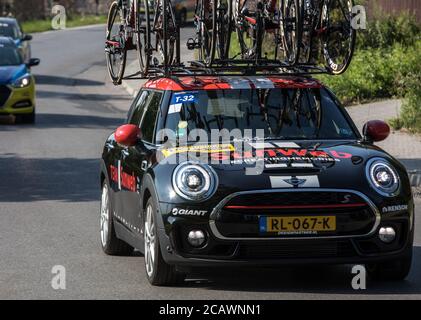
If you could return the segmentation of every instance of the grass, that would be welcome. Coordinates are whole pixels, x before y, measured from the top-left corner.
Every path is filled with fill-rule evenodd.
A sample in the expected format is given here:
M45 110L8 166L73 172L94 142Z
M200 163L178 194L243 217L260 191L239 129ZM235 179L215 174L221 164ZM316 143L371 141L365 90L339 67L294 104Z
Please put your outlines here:
M82 26L98 24L105 24L107 21L107 17L104 15L99 16L91 15L87 15L83 16L76 16L68 17L66 24L66 28L72 28ZM27 33L34 33L48 31L53 30L51 23L51 18L46 20L35 20L23 22L23 30Z
M416 75L413 73L421 62L420 54L421 46L421 41L417 41L413 46L406 47L400 44L396 44L389 48L366 49L356 51L355 55L348 70L342 76L331 76L325 75L319 77L326 85L330 87L345 105L350 105L395 97L400 99L406 95L410 78Z

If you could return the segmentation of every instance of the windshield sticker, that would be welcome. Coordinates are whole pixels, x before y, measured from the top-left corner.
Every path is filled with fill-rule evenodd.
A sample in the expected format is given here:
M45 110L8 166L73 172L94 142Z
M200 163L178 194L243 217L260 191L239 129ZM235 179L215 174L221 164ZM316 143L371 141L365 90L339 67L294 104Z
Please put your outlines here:
M173 94L172 101L171 99L171 104L190 103L197 103L198 99L196 95L198 93L196 92L191 92L187 93L183 92L185 93L177 93Z
M186 121L180 121L178 125L178 128L182 129L186 129L188 126L188 122Z
M178 137L182 137L186 136L187 132L188 122L186 121L180 121L178 125L177 134Z
M217 145L198 145L179 147L164 149L163 148L162 152L165 157L168 157L175 154L184 153L194 152L205 153L211 153L232 152L236 150L232 144L219 144Z
M179 113L181 111L182 105L181 103L177 104L171 104L168 111L168 114Z

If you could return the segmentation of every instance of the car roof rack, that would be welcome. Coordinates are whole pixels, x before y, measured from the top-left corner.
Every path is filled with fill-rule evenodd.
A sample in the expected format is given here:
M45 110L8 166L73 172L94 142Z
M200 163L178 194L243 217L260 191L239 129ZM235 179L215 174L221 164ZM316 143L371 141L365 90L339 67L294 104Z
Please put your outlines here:
M294 76L310 76L320 74L329 74L329 71L325 68L309 64L298 64L291 67L285 63L275 60L263 59L256 64L256 60L234 60L216 61L211 67L207 67L202 61L189 61L187 66L183 64L176 65L166 68L162 66L158 66L150 68L148 74L143 76L141 71L123 78L127 80L154 79L164 77L168 78L172 77L189 76L193 77L206 76L223 77L232 76Z

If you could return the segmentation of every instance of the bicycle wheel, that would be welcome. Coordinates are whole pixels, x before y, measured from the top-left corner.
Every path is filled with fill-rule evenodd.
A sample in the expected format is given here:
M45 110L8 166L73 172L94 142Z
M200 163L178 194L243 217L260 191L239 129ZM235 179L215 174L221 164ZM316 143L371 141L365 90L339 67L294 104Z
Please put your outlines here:
M127 55L127 50L125 46L124 17L123 8L118 5L118 2L113 2L110 8L108 17L107 26L106 44L105 48L107 65L108 71L111 79L114 84L117 85L121 84L123 79L126 65Z
M177 38L177 28L173 11L169 3L166 7L165 14L164 11L164 0L149 0L149 5L152 4L153 11L154 19L150 29L151 56L152 64L159 67L165 67L165 63L168 67L174 64ZM164 20L164 14L167 15Z
M248 60L253 59L261 59L261 52L262 40L264 36L264 24L259 7L260 3L256 2L244 3L250 7L245 9L241 4L242 1L236 0L236 6L235 10L237 19L236 24L238 37L242 59ZM252 18L252 11L254 16Z
M322 30L324 30L322 37L322 46L326 67L332 74L337 75L344 73L351 62L355 46L356 36L356 31L352 26L353 12L352 14L353 0L325 0L323 5L322 14Z
M206 66L210 66L213 62L215 55L216 32L213 31L216 30L216 8L217 4L215 0L199 0L196 10L197 23L198 35L198 41L200 46L199 53L199 58Z
M149 2L148 0L136 0L135 5L135 26L137 53L140 69L143 76L147 76L149 69L151 57L150 50L150 27Z
M213 21L215 21L215 41L210 48L215 52L212 54L214 59L217 58L221 60L227 60L229 57L229 52L231 39L232 25L232 9L231 0L215 0L216 8L213 12Z
M318 58L318 52L320 52L316 49L321 47L316 42L318 37L314 37L322 30L318 30L319 21L320 17L320 2L313 0L304 0L304 4L302 20L302 32L300 44L300 52L299 63L303 62L309 64L317 64Z
M300 52L300 46L302 34L302 19L304 6L302 0L281 0L280 12L281 20L280 26L281 30L281 36L283 45L283 49L285 57L286 62L291 65L297 64L299 62Z

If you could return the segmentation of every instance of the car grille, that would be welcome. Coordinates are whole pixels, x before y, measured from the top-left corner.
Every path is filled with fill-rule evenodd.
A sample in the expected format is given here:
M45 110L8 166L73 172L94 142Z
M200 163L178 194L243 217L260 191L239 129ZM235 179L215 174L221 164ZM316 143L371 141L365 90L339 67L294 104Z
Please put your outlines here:
M258 193L238 195L229 201L225 206L234 205L250 205L257 206L261 205L280 204L288 206L289 205L331 205L340 203L345 200L345 196L350 197L347 203L364 202L358 195L341 192L278 192L276 193Z
M251 259L277 259L322 258L351 257L357 255L352 244L349 240L336 241L332 240L286 240L284 241L277 241L247 244L240 244L239 254L238 258Z
M3 107L6 103L10 96L11 92L11 91L7 86L1 85L0 86L0 107Z
M293 233L280 235L279 237L288 238L302 238L352 236L360 236L369 234L377 223L376 212L364 198L355 192L321 190L315 191L275 192L244 194L239 194L235 196L212 214L211 218L213 222L214 232L217 237L231 239L244 239L256 238L261 239L278 237L271 233L261 232L259 228L259 217L266 216L271 217L294 216L323 216L329 214L336 215L336 230L323 232L316 235L310 233L297 235Z

